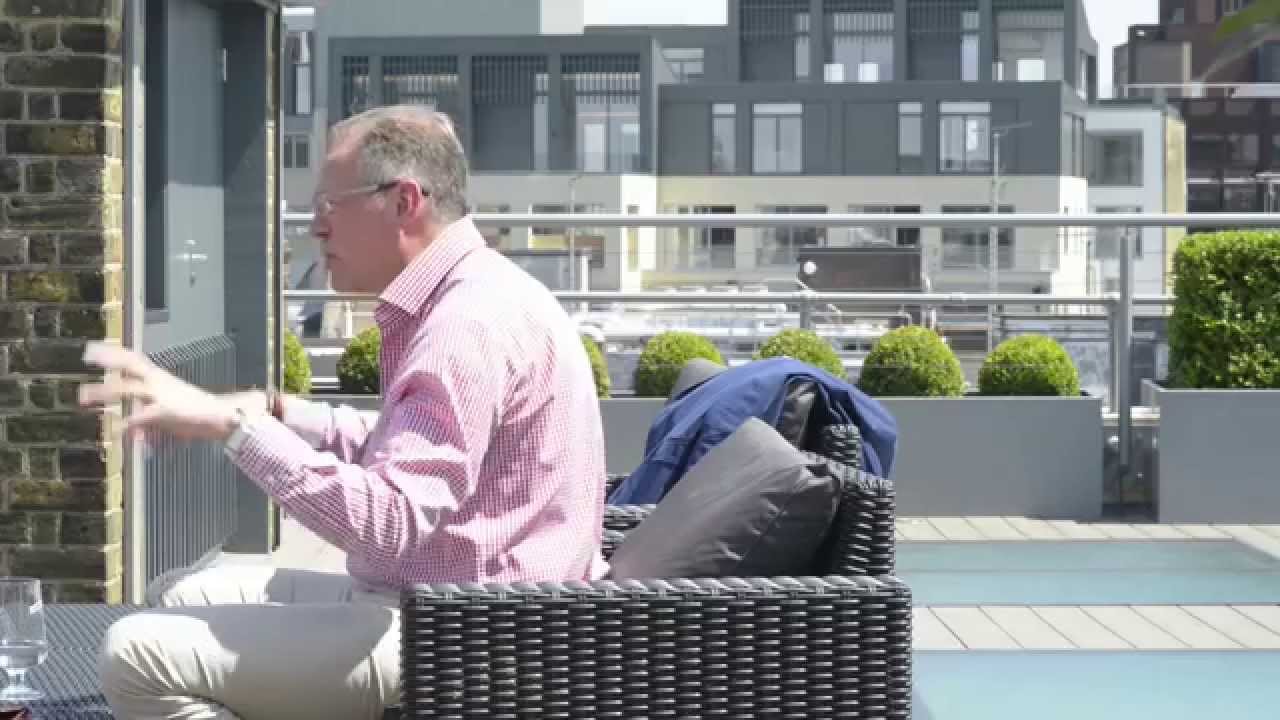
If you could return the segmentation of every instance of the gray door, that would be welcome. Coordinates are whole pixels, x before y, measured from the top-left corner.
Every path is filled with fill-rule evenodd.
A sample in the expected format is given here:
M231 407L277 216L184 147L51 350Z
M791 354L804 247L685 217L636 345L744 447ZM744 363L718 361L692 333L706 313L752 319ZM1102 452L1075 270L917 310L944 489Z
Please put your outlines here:
M153 352L223 334L224 328L223 87L223 53L222 20L217 9L197 0L167 0L163 5L165 34L155 59L165 61L163 93L149 92L149 101L163 103L163 141L153 146L164 158L155 158L148 171L160 170L166 176L161 213L151 213L149 222L158 222L163 233L166 309L152 313L146 332L146 349Z

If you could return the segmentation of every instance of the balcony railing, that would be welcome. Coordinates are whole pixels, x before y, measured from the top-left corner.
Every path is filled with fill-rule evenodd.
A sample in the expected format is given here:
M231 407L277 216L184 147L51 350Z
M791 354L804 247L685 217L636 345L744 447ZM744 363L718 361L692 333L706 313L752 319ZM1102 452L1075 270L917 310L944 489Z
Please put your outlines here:
M825 313L829 307L919 307L924 317L931 306L988 307L988 328L995 328L997 306L1023 313L1029 307L1051 320L1064 310L1089 307L1100 309L1110 330L1110 399L1117 420L1119 465L1125 473L1131 464L1133 419L1132 382L1135 305L1165 306L1173 300L1167 296L1134 296L1133 257L1126 244L1136 241L1138 233L1120 233L1118 239L1127 249L1119 254L1119 292L1084 296L1044 294L998 293L835 292L735 293L602 292L556 293L561 301L583 305L621 303L709 305L733 305L745 302L780 303L797 309L799 326L812 327L816 313ZM901 214L665 214L661 215L599 214L533 214L505 213L472 215L478 226L521 227L669 228L674 227L893 227L903 223ZM911 216L912 226L966 228L1041 227L1055 228L1224 227L1280 227L1280 217L1259 213L1211 213L1191 214L1097 213L1070 215L1051 213L928 213ZM368 295L312 291L289 291L285 297L295 301L371 301ZM284 216L284 222L308 222L310 216L293 214ZM996 270L990 273L995 288Z

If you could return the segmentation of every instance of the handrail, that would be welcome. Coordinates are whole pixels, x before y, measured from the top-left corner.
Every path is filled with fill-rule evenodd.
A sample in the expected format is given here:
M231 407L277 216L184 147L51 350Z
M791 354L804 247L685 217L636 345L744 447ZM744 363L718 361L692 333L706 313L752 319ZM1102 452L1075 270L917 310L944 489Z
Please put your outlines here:
M989 228L993 226L1024 227L1280 227L1280 216L1266 213L1093 213L1070 214L1050 213L932 213L910 214L807 213L803 214L753 213L735 214L639 214L603 213L594 214L548 213L472 213L471 217L479 227L513 227L530 226L554 228L589 227L631 228L638 227L666 228L673 227L735 227L844 226L861 227L909 225L915 227L974 227ZM310 223L313 217L311 213L284 213L283 220L287 223Z

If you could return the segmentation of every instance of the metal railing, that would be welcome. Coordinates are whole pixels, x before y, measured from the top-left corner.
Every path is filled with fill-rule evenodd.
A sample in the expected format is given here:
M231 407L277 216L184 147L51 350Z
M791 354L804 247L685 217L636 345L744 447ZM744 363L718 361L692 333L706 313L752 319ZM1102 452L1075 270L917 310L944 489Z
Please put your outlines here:
M740 304L749 296L752 301L793 303L799 306L802 326L811 320L815 307L827 303L850 306L928 305L1065 307L1082 306L1102 308L1111 329L1111 384L1112 411L1116 413L1120 472L1126 476L1131 470L1133 411L1131 385L1134 315L1135 305L1170 305L1171 296L1135 296L1133 290L1133 255L1128 245L1135 238L1124 232L1118 240L1126 246L1119 254L1119 292L1085 296L1009 293L820 292L808 291L761 293L748 296L736 293L608 292L559 292L555 295L564 302L591 303L621 302L626 303ZM880 213L732 214L666 214L476 213L470 217L480 227L524 227L563 228L588 226L597 228L746 227L892 227L903 224L904 215ZM1018 227L1086 228L1125 227L1219 228L1224 227L1280 227L1280 217L1263 213L1136 213L1051 213L922 213L909 216L912 226L983 228ZM318 291L288 291L287 300L371 301L368 294ZM292 213L283 215L286 223L310 222L310 214Z

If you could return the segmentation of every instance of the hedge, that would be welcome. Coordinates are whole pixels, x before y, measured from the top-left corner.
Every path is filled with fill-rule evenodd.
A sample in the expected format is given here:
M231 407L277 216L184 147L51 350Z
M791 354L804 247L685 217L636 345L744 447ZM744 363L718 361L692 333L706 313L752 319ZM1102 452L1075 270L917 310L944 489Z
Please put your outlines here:
M979 373L978 382L980 394L995 396L1079 396L1080 390L1078 370L1066 350L1054 339L1043 335L1027 334L1004 341L987 356Z
M358 334L346 347L337 365L337 370L340 392L347 394L377 394L381 392L380 379L380 352L381 340L378 328L372 327Z
M581 339L589 360L596 389L597 397L602 399L610 397L611 391L611 380L608 369L607 361L604 354L594 340L584 334Z
M1173 260L1175 302L1169 324L1170 359L1168 385L1183 388L1280 388L1280 233L1234 231L1191 235L1180 243Z
M864 360L858 384L861 390L871 396L892 397L957 397L964 393L965 383L962 367L954 352L935 331L921 326L911 325L895 329L882 336Z
M719 351L711 341L694 333L682 331L667 331L654 336L647 342L639 357L634 373L634 394L640 397L668 397L685 365L694 358L703 358L723 365L724 361Z
M300 341L292 332L286 330L283 334L283 390L287 393L299 395L310 394L312 374L310 359Z
M832 345L811 330L791 328L781 331L768 340L755 355L755 359L786 357L801 361L823 370L841 379L845 378L846 372L840 357Z

